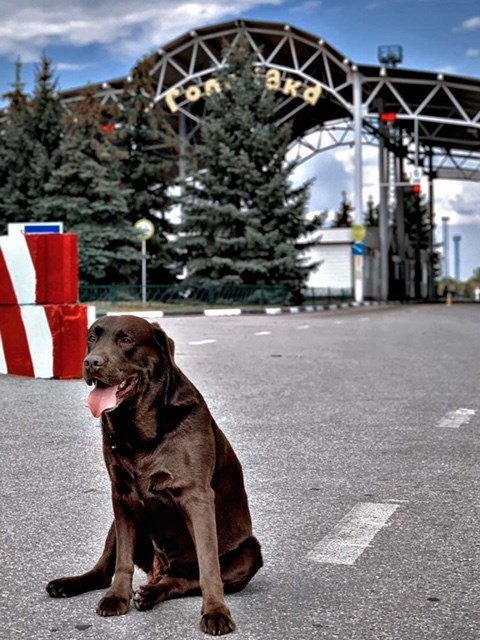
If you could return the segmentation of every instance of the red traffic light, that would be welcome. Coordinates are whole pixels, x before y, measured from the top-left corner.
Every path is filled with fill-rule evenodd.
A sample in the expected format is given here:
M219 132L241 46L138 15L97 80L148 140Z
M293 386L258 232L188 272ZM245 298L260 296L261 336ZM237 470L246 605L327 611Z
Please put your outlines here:
M413 187L413 193L417 194L418 196L421 192L421 185L419 184L414 184Z
M384 112L380 114L380 118L381 122L386 123L393 123L397 121L398 114L395 112Z

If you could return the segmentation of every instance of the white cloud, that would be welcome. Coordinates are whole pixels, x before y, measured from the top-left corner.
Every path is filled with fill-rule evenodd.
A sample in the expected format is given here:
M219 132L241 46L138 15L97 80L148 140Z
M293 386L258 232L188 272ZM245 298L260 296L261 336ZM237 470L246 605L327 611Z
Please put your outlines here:
M479 57L480 55L480 49L478 48L469 48L465 53L466 56L469 57Z
M480 16L474 16L464 21L458 26L453 29L455 31L471 31L480 28Z
M322 4L322 0L305 0L301 4L293 6L289 9L290 12L295 13L300 13L304 14L308 13L312 13L318 10Z
M89 63L73 63L63 62L59 62L54 64L57 71L77 71L85 69L93 65Z
M97 44L116 51L120 55L139 56L152 49L165 44L173 37L191 28L216 22L241 13L260 5L280 5L284 0L233 0L227 4L219 0L136 0L135 4L128 0L79 0L66 6L64 0L43 0L41 4L32 0L19 0L13 3L8 0L0 0L0 54L14 58L20 53L25 61L36 60L40 51L48 45L63 45L83 46Z

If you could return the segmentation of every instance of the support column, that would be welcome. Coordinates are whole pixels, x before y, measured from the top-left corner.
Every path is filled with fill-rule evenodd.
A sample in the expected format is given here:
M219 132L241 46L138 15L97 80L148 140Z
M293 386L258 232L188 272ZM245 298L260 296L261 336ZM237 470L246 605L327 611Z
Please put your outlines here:
M434 252L435 233L434 214L434 181L433 158L433 153L431 148L428 155L429 162L428 181L428 208L430 233L429 236L429 256L428 291L428 297L432 300L436 297L435 286Z
M353 81L354 135L354 193L355 225L363 225L362 203L363 197L363 174L362 151L362 77L356 68L352 71ZM354 256L354 293L356 302L363 302L364 296L363 284L364 274L364 256Z
M400 286L399 295L401 299L405 299L406 295L406 275L407 271L406 266L405 216L404 209L404 192L402 186L396 186L396 235L398 247L398 252L401 282ZM396 156L396 166L395 179L397 184L404 182L404 162L403 157Z
M389 291L389 223L388 200L388 177L386 157L385 138L386 132L385 125L381 124L380 127L379 150L379 181L380 185L379 212L379 229L380 251L380 295L382 300L387 300Z

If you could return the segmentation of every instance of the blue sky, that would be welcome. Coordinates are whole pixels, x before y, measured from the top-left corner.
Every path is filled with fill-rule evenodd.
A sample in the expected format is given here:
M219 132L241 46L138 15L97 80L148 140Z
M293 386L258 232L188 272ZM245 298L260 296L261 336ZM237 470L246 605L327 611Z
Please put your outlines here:
M31 89L35 65L42 51L46 51L56 65L60 88L64 89L126 75L137 59L192 28L241 17L289 23L322 37L352 60L361 63L377 63L377 46L383 44L401 44L405 50L403 67L452 73L480 78L480 5L478 0L305 0L268 0L264 3L253 0L152 0L78 0L74 3L57 0L15 0L0 0L0 94L6 93L14 77L13 62L19 55L24 62L24 78ZM466 278L480 262L480 199L480 184L437 181L436 215L449 215L452 223L451 234L462 234L462 277ZM353 185L349 159L344 152L337 151L319 156L302 167L302 175L316 177L311 204L312 209L333 208L338 204L342 190L352 193ZM366 175L374 172L375 158L366 157ZM379 193L373 176L371 192L376 201Z

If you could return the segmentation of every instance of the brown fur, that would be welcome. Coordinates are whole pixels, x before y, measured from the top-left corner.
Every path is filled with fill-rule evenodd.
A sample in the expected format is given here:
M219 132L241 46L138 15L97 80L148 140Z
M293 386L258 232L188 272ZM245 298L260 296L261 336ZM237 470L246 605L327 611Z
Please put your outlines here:
M162 600L202 593L203 599L201 630L217 636L233 630L235 626L223 594L242 589L262 565L260 546L253 534L241 466L228 440L215 423L202 396L175 363L173 342L158 325L132 316L102 317L92 325L89 334L89 345L84 367L84 378L90 385L95 379L109 387L131 379L121 403L113 410L103 412L101 418L104 458L111 481L114 517L101 558L91 570L83 575L54 580L47 585L47 591L52 597L71 596L90 590L111 587L98 604L97 613L102 616L119 615L127 612L132 594L132 576L135 564L147 573L148 582L133 595L134 605L141 610L149 609Z

